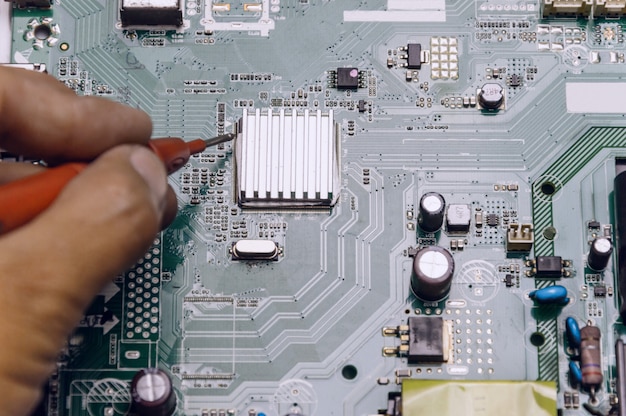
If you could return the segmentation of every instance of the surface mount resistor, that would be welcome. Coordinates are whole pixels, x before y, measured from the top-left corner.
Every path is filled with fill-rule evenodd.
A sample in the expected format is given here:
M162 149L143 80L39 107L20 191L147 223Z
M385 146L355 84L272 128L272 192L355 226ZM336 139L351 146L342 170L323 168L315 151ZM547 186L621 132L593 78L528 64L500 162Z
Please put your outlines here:
M565 392L564 395L564 406L566 409L570 409L572 406L572 393L570 392Z
M477 228L482 228L483 226L483 215L482 211L476 211L475 214L475 224Z

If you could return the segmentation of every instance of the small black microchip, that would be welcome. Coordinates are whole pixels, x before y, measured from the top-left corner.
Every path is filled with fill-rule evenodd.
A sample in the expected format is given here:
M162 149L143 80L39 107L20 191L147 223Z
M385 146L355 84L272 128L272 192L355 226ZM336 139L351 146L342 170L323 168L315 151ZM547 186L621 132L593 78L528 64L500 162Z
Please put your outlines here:
M358 68L337 68L336 88L341 89L358 89L359 85L359 72Z
M409 364L415 364L427 362L444 362L444 348L443 344L444 334L444 325L442 317L434 317L419 316L408 318L409 334L409 343L408 360Z
M591 221L589 221L588 226L589 229L600 229L601 223L597 221L593 220Z
M407 44L407 54L406 60L407 58L407 63L406 67L409 69L421 69L421 44Z
M514 280L513 275L509 274L506 274L504 280L506 287L513 287L515 284Z
M562 258L559 256L538 256L536 259L536 277L547 278L558 278L562 276L562 266L563 268Z
M597 297L606 297L607 293L607 290L605 285L598 285L594 286L594 296Z
M486 218L486 222L488 226L494 227L498 225L499 223L499 218L497 214L489 213L491 214L487 214Z
M520 76L516 74L512 74L509 78L508 81L508 85L510 85L512 87L518 87L521 85L522 81L521 77Z
M366 101L364 100L359 100L358 103L358 110L361 114L362 113L366 111Z

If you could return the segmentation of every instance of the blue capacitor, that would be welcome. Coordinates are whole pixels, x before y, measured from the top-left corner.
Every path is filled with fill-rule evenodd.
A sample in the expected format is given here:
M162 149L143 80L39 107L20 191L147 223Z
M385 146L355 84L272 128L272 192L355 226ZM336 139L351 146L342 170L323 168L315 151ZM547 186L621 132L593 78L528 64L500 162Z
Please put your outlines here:
M581 386L582 384L582 372L578 365L573 361L570 361L569 364L570 380L570 384L574 387Z
M575 318L571 317L568 317L565 322L566 326L566 334L568 341L569 347L575 349L579 349L581 342L581 335L579 326Z
M529 293L529 297L537 303L540 304L546 305L550 304L555 305L565 305L569 302L569 298L567 296L567 289L564 287L559 285L555 285L532 291Z

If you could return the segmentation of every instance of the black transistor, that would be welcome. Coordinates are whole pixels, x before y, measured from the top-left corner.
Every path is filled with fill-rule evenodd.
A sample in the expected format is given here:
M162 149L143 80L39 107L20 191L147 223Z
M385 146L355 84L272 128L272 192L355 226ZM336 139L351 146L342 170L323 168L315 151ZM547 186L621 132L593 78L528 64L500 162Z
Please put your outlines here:
M339 89L358 89L359 85L359 72L358 68L337 68L336 77L336 87Z
M597 297L606 297L607 293L607 289L605 285L596 285L593 290L594 292L594 296Z
M409 69L421 69L421 44L408 44L406 50L407 51L406 56L407 63L406 66Z
M443 341L444 335L444 327L443 318L439 317L416 316L418 317L408 317L409 335L409 343L408 360L409 364L416 364L426 362L444 362L444 345Z
M515 284L513 275L509 274L506 274L504 280L506 287L511 287L515 286Z
M600 222L593 220L592 220L588 222L588 228L591 229L600 229L601 225Z

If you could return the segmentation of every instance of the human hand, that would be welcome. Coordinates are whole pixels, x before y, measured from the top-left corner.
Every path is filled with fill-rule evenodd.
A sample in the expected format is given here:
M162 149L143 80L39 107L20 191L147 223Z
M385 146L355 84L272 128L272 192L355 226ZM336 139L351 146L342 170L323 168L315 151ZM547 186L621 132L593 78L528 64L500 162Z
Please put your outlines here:
M0 147L13 153L40 158L53 163L95 160L65 188L51 207L25 226L0 237L0 405L0 415L27 415L38 402L42 384L53 369L60 349L92 299L113 277L133 264L147 250L158 231L175 216L176 198L168 186L163 163L144 146L150 138L152 126L147 114L104 99L79 96L50 76L27 71L0 67ZM44 168L26 164L0 163L0 185L39 171Z

